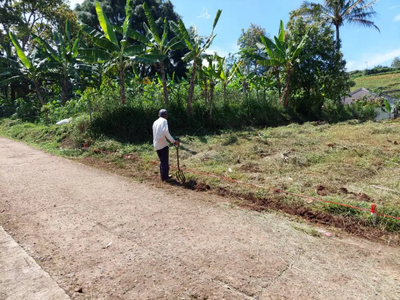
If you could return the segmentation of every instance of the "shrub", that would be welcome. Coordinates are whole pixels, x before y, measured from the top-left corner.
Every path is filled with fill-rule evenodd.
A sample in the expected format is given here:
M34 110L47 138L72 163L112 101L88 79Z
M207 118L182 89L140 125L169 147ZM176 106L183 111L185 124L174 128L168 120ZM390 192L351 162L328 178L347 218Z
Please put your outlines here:
M87 112L87 104L84 97L80 97L82 98L68 100L64 106L61 106L61 102L56 100L49 102L42 106L40 113L40 120L46 124L54 124L60 120L76 116L83 113Z
M25 99L23 98L19 98L15 100L15 103L16 107L15 112L12 116L12 118L16 119L20 119L24 121L34 122L37 118L39 114L39 109L40 105L36 97L36 96L31 95Z
M322 116L324 120L330 123L335 123L346 120L350 119L352 117L351 113L347 110L345 108L340 102L330 99L325 99L322 109Z
M13 102L10 98L5 98L0 95L0 118L3 117L11 117L15 112L15 106Z
M356 101L354 104L346 106L351 113L353 118L357 119L363 122L366 121L375 119L377 115L377 112L375 111L376 105L368 103L369 102L360 101Z
M114 108L97 114L93 119L90 125L90 131L96 137L103 135L119 140L129 141L133 143L151 140L152 133L151 126L155 119L155 112L146 110L140 107L124 106L121 105Z

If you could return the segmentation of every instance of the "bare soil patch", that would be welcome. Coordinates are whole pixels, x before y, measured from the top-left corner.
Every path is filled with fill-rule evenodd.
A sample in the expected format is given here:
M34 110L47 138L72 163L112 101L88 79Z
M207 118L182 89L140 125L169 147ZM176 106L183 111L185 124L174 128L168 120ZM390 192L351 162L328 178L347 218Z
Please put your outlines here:
M387 232L374 228L352 216L346 216L332 215L326 212L314 211L308 207L306 203L302 201L295 203L285 203L283 200L285 196L279 193L272 194L268 197L260 197L251 192L246 194L225 188L219 187L214 188L207 184L192 179L182 185L175 180L170 181L170 185L179 187L199 192L205 192L223 197L228 200L231 204L247 209L259 212L266 211L279 211L292 216L297 216L302 218L308 222L325 226L339 228L347 233L373 241L395 246L400 246L400 234L397 232ZM117 167L107 156L101 159L88 157L80 161L86 164L110 171L117 174L128 177L139 178L151 184L157 184L159 181L157 166L155 166L152 172L143 166L135 154L129 154L125 156L124 167ZM349 195L355 200L365 202L371 202L371 198L364 193L357 193L351 192L344 188L335 189L321 185L316 186L318 195L323 196L341 193ZM171 170L172 175L175 170ZM169 188L165 186L162 188ZM128 158L132 156L132 159Z

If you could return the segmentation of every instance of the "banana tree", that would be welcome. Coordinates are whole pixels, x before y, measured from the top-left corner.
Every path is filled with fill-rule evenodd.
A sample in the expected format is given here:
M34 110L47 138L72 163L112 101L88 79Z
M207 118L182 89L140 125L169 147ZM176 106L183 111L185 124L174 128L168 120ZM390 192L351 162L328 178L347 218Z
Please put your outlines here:
M266 99L266 90L272 87L275 84L272 82L272 78L271 75L267 73L267 76L260 76L256 74L248 74L248 78L251 90L255 90L256 91L257 99L259 99L259 91L262 91L263 100L265 103Z
M11 41L15 48L19 60L15 61L9 58L2 57L1 59L8 62L9 66L5 68L0 68L0 77L5 78L0 83L1 85L5 85L15 81L21 81L21 79L25 79L29 81L33 86L36 93L38 99L43 106L44 100L40 88L40 81L43 75L43 72L47 71L47 64L48 62L46 58L41 58L38 51L34 50L29 56L26 56L14 34L11 31L9 34Z
M146 33L146 37L140 37L140 39L145 45L151 49L151 54L162 57L166 57L164 59L160 59L159 63L162 81L165 105L168 105L168 92L166 80L165 67L165 59L167 58L170 51L182 49L184 45L177 36L169 40L168 38L169 32L169 27L166 19L164 19L163 28L163 34L161 39L155 21L151 12L146 2L144 2L143 6L148 24L144 23L143 25ZM139 32L134 35L139 37Z
M182 88L184 91L186 86L187 87L189 85L188 81L184 78L180 78L175 75L175 72L174 72L170 81L169 82L169 89L173 95L177 98L178 107L181 107L181 92Z
M66 42L61 32L53 32L53 37L55 49L40 37L32 34L33 38L41 45L49 60L53 69L57 70L57 73L60 78L61 88L61 103L64 105L68 99L68 92L70 84L70 78L80 79L77 71L76 66L78 62L77 58L79 53L78 50L80 39L79 33L77 38L73 41L71 37L70 23L67 19L65 29L65 34Z
M225 57L221 58L220 56L218 59L219 78L221 81L223 87L224 99L225 104L227 101L227 87L228 85L232 80L234 78L241 63L240 61L237 63L235 62L232 67L232 68L228 70Z
M100 89L106 74L108 67L106 63L98 63L94 64L81 61L75 65L77 71L80 79L81 91L85 90L86 87L92 87Z
M130 26L132 14L132 0L127 0L126 7L126 17L122 27L112 26L99 3L100 2L96 2L96 11L100 25L104 33L104 35L85 25L82 30L90 34L96 47L92 48L86 48L80 49L81 57L88 62L92 63L99 62L107 62L109 72L116 69L119 75L121 104L126 104L125 81L125 69L135 63L154 63L163 58L156 55L152 55L145 45L134 45L130 43L130 39L134 38L142 42L140 35L136 32L130 30ZM122 40L118 41L116 33L122 31Z
M392 104L386 99L384 99L383 102L384 106L382 108L383 111L389 114L390 119L392 115L392 114L395 119L398 117L400 105L400 101L396 101Z
M204 102L205 106L207 106L209 102L209 95L208 88L209 90L208 81L207 75L204 73L203 68L203 64L202 67L199 68L196 75L196 80L198 84L201 88L203 92L202 93L202 97L204 98Z
M201 71L206 81L207 86L209 86L209 101L210 117L212 116L213 106L214 94L214 90L219 78L220 78L221 70L220 66L218 62L221 58L216 53L213 55L208 55L206 58L206 64L202 66Z
M217 24L221 14L223 10L218 10L216 16L215 16L211 33L205 42L203 44L203 39L199 36L196 29L194 27L189 33L181 19L177 24L171 21L171 28L183 42L189 51L183 58L184 61L193 61L190 79L190 83L188 95L187 108L187 114L190 115L191 111L192 100L194 92L194 81L198 66L201 65L202 57L203 53L210 47L216 35L214 35L214 30Z
M240 81L240 83L242 87L243 92L247 97L248 93L248 87L249 83L248 82L248 78L249 76L239 67L238 69L237 67L236 74L237 76Z
M251 56L255 58L259 65L271 67L275 74L277 80L278 90L280 93L280 87L279 68L283 68L286 73L286 83L283 94L279 96L284 103L285 107L288 107L288 101L290 90L290 84L291 76L294 70L295 64L299 62L298 57L305 45L309 34L306 34L298 45L290 44L287 40L283 22L281 21L278 37L275 36L273 42L270 38L260 35L261 43L257 43L257 47L265 53L261 54L251 54Z

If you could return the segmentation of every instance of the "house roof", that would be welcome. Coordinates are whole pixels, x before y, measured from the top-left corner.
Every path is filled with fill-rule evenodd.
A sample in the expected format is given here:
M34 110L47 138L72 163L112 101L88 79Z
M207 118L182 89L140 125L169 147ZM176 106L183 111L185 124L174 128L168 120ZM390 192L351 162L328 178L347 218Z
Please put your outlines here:
M351 104L357 100L359 100L363 98L363 97L367 97L368 100L373 100L379 98L384 98L391 104L392 104L396 101L398 101L398 99L385 94L379 95L375 93L374 93L367 89L363 87L359 89L350 93L350 97L348 97L344 98L343 103L344 104Z

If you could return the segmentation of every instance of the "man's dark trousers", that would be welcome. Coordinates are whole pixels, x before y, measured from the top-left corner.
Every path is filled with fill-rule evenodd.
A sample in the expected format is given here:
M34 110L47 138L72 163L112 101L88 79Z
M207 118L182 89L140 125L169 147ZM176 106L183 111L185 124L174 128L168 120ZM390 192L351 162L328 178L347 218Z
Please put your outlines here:
M167 146L162 149L156 151L160 160L160 172L162 181L166 181L168 179L169 171L169 147Z

